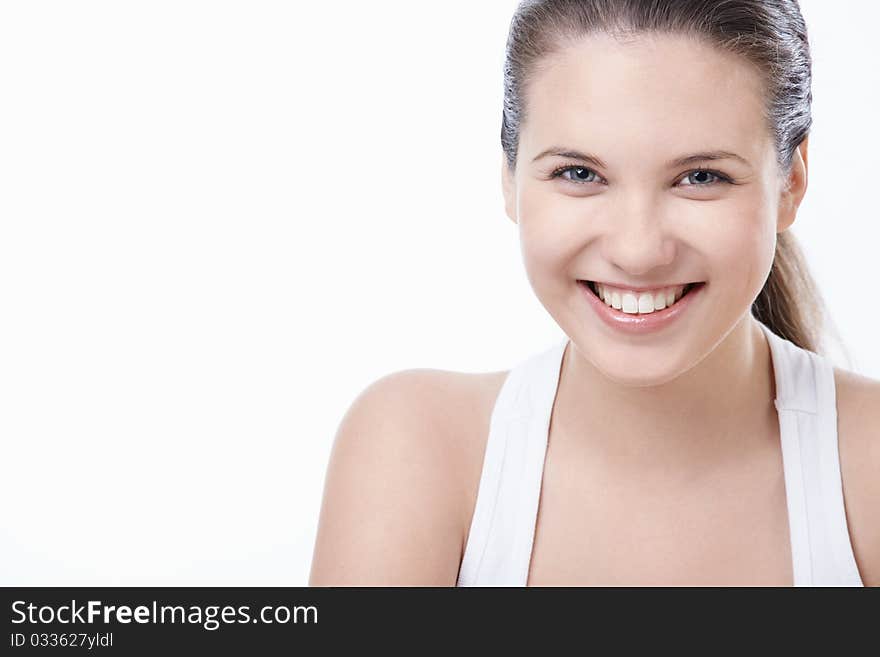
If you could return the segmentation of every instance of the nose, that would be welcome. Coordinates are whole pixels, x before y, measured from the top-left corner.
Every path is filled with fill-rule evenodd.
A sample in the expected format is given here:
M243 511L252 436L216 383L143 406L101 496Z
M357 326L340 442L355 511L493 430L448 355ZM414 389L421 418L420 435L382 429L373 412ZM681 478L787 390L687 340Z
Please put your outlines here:
M657 211L655 202L636 202L621 205L617 210L611 211L608 221L603 223L604 229L601 252L605 260L621 272L623 276L636 280L668 265L674 261L676 253L676 243L667 223Z

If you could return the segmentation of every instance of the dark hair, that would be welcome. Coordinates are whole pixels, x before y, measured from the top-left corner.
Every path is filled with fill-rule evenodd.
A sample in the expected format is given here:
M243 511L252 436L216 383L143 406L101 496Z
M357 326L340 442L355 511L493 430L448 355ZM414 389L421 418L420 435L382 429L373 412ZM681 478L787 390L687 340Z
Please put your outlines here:
M694 37L723 50L746 58L761 75L765 90L764 121L775 142L778 164L785 181L790 177L794 153L811 129L811 59L806 25L796 0L524 0L518 7L510 24L504 67L504 95L501 141L510 171L515 170L520 128L527 112L524 100L538 61L557 52L573 40L598 31L622 40L643 33L668 33ZM819 353L826 308L794 236L787 230L778 234L772 269L750 312L778 335L803 348Z

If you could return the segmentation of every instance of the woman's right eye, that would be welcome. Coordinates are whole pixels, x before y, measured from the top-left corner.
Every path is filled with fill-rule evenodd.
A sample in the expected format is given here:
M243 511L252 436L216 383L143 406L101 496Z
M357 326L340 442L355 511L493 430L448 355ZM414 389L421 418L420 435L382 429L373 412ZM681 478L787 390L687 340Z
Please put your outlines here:
M552 178L562 177L566 180L573 182L577 184L584 183L595 182L595 179L590 177L596 175L595 172L588 168L579 166L572 166L570 165L556 169L552 174ZM575 178L570 178L562 175L569 171L574 172Z

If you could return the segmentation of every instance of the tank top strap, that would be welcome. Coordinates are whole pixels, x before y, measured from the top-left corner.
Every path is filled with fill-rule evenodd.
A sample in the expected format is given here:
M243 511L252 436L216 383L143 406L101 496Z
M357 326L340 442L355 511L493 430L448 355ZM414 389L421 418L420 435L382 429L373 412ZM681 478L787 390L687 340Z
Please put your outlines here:
M776 388L775 406L778 411L794 579L794 586L862 586L850 540L845 513L838 444L836 390L832 364L826 357L802 348L779 336L759 321L771 350Z
M526 586L534 537L552 408L555 399L564 351L568 341L567 337L551 347L522 361L510 370L500 390L492 412L475 507L458 577L457 586Z

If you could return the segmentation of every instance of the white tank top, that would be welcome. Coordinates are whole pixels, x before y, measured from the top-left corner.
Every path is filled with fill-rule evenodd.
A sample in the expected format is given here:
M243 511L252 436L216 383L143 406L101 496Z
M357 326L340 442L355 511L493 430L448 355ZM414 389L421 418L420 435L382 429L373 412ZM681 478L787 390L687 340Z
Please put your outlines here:
M804 349L780 337L759 321L770 347L776 387L775 405L779 420L794 581L794 586L863 586L851 546L845 515L838 449L836 394L831 363L824 357ZM554 346L517 364L508 374L496 400L491 419L474 513L457 581L458 586L526 586L537 517L551 413L557 389L564 350L569 341L567 337Z

